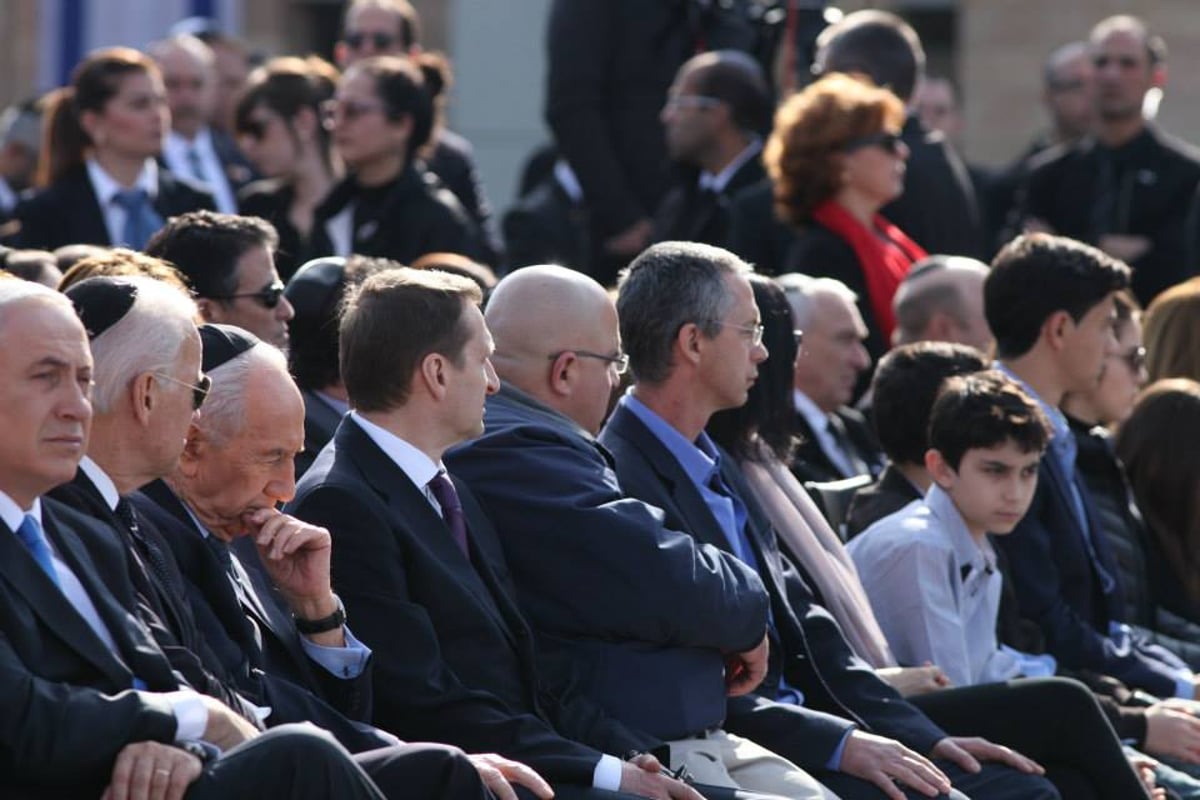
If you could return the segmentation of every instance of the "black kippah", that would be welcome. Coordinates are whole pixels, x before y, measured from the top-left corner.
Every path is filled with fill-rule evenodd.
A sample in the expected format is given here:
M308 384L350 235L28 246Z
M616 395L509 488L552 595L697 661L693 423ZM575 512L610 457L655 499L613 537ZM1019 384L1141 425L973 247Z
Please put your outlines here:
M314 259L302 265L289 280L284 293L295 312L296 326L317 326L323 323L331 300L340 296L344 288L345 278L345 258L333 256Z
M210 323L200 326L199 330L202 342L202 371L207 373L228 362L257 345L261 341L252 334L236 326Z
M137 285L120 277L98 276L86 279L69 287L64 293L72 302L86 330L89 340L94 339L120 321L134 305L138 292Z

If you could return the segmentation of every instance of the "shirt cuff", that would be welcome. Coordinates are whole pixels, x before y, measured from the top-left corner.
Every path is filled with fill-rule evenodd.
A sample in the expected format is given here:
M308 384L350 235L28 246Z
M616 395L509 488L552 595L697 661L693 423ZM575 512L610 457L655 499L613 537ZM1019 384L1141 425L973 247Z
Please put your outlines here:
M178 690L161 695L169 704L176 719L177 725L174 741L202 740L208 722L208 711L201 695L191 690Z
M339 647L330 647L316 644L304 636L300 636L301 644L307 656L335 676L342 679L355 679L361 675L372 653L371 650L354 637L349 627L344 625L345 646Z
M840 766L846 745L850 736L857 728L852 726L844 735L826 764L826 768L832 771L840 771Z
M1175 696L1182 699L1193 700L1196 698L1196 688L1194 682L1194 675L1189 671L1181 671L1176 678L1176 687Z
M595 768L593 775L593 788L615 792L619 790L621 781L623 764L621 760L611 755L604 754L600 759Z

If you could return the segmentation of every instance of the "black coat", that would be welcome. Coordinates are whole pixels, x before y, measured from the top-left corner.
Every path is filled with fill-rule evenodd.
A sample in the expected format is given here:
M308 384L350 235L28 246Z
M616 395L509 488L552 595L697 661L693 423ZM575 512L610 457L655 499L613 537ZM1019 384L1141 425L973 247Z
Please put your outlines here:
M451 192L430 173L411 164L394 180L375 218L357 221L358 229L352 233L351 251L355 254L388 258L407 265L428 252L458 252L474 259L485 259L478 229ZM335 186L316 211L308 258L334 255L334 245L325 226L331 219L353 205L360 190L354 177L350 176Z
M13 213L20 226L13 239L14 246L50 250L70 244L112 245L103 214L85 166L80 165L49 186L24 199ZM216 210L213 198L198 185L160 169L158 173L158 192L153 202L154 209L165 221L171 217L198 210Z
M690 173L685 180L672 186L659 205L655 218L654 241L678 240L699 242L728 248L730 236L732 198L742 190L757 184L767 176L759 153L741 165L720 193L700 191L694 172Z
M655 739L633 733L602 715L590 702L560 694L543 683L536 668L533 635L516 606L503 556L493 528L465 486L456 482L468 525L470 562L456 546L445 523L423 494L352 419L347 418L301 481L287 511L307 521L329 528L334 537L333 579L359 637L374 650L377 680L374 723L403 737L452 743L472 753L493 751L528 764L550 781L589 785L602 752L619 754L656 745Z
M560 264L592 276L602 283L611 283L615 275L605 275L597 268L602 259L593 250L589 218L585 206L571 198L552 173L544 177L525 195L519 198L503 217L503 226L509 270L537 264Z
M797 433L802 439L795 451L790 468L800 482L823 482L839 480L844 477L822 449L803 414L796 413L794 418ZM861 413L849 407L843 407L834 412L845 429L847 442L856 457L866 465L872 475L876 475L882 470L883 458L878 441L869 424Z

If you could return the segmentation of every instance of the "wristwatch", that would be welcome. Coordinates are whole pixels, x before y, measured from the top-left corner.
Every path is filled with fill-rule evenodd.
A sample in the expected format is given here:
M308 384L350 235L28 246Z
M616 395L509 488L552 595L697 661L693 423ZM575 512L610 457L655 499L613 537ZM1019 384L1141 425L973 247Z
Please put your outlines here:
M311 635L323 633L335 630L343 626L346 620L345 608L339 596L335 593L333 597L336 602L336 608L334 612L326 617L314 620L308 620L297 616L293 617L297 630L303 635Z

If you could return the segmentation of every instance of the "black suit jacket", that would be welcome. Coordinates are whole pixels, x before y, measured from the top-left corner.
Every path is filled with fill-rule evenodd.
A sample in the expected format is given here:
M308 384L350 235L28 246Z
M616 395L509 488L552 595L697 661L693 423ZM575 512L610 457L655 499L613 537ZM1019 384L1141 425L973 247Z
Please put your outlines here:
M370 664L357 678L341 679L313 661L305 653L289 611L260 568L256 567L257 555L252 549L236 546L229 548L236 568L240 568L245 580L236 590L219 558L195 525L182 502L165 483L156 480L131 498L144 516L162 533L181 569L198 626L226 674L232 678L242 692L264 704L270 689L262 683L264 673L300 685L351 719L368 720L372 702L372 680ZM287 712L289 720L299 712ZM240 541L253 544L249 537Z
M589 218L584 204L575 202L562 187L556 177L551 173L538 182L527 194L519 198L505 214L502 222L506 246L509 270L531 265L551 263L564 265L590 275L603 283L611 283L615 273L611 275L602 274L598 268L601 262L599 254L593 252Z
M884 469L876 482L856 492L848 507L846 518L847 539L853 538L875 522L901 509L922 496L915 486L893 465L889 463Z
M311 390L303 389L301 392L305 407L305 416L304 425L305 433L304 450L295 457L295 472L297 480L303 475L315 460L318 454L331 439L341 419L341 415L328 403Z
M821 447L804 414L796 413L794 417L796 432L802 439L795 452L790 469L802 483L807 481L822 482L838 480L848 476L842 475ZM861 413L849 407L843 407L834 412L845 428L847 442L856 457L866 465L872 475L878 475L882 469L882 456L880 447L869 424Z
M1073 512L1070 491L1072 476L1064 472L1050 452L1041 459L1037 489L1029 510L1010 535L995 538L999 548L1005 553L1021 616L1035 623L1045 638L1046 649L1054 655L1063 669L1091 671L1114 677L1131 686L1165 698L1176 695L1175 668L1164 650L1135 639L1129 648L1119 649L1108 635L1109 621L1124 621L1118 570L1096 519L1086 488L1079 487L1093 536L1094 552L1116 583L1106 594L1086 547L1085 534Z
M720 193L701 191L698 185L696 172L690 169L684 180L675 184L665 195L658 208L655 218L654 241L678 240L695 241L722 247L729 246L732 198L741 190L756 184L767 176L759 152L741 165Z
M1086 140L1074 146L1051 148L1033 160L1025 189L1023 215L1042 219L1059 234L1095 244L1097 230L1093 218L1103 160L1111 159L1117 163L1118 187L1110 233L1148 237L1152 247L1133 262L1132 288L1141 303L1147 306L1160 291L1195 274L1199 265L1187 258L1185 226L1194 195L1200 182L1200 151L1148 124L1139 136L1114 151L1101 148L1094 140Z
M52 250L68 244L112 245L101 208L85 167L81 165L65 174L60 180L22 201L14 213L21 226L13 238L17 247ZM165 222L170 217L201 209L216 210L212 196L196 185L161 168L158 173L158 192L153 203L155 209Z
M726 728L736 733L741 732L808 768L824 768L852 720L871 731L896 739L925 754L946 734L875 675L870 666L854 655L831 615L818 605L803 570L780 552L774 530L746 487L731 457L722 455L722 477L746 505L749 517L746 531L760 566L759 573L771 596L774 633L769 674L756 695L730 700ZM723 530L673 455L634 414L620 404L614 411L599 439L614 455L620 484L630 495L664 509L667 525L689 532L699 540L728 550ZM804 693L806 709L765 701L778 695L780 677ZM799 729L800 711L804 710L808 727Z
M507 384L487 401L486 434L446 454L446 463L471 489L495 525L517 585L520 604L539 634L540 664L548 674L562 661L579 676L580 690L622 722L666 739L682 738L720 725L725 715L724 652L743 652L759 644L766 630L768 597L754 571L727 553L664 526L661 511L622 494L608 452L574 422Z
M493 265L499 264L502 248L496 231L492 212L475 159L472 145L464 136L442 127L435 134L432 151L425 162L426 166L456 198L479 229L484 253L484 262Z
M362 639L375 649L377 680L375 723L402 736L453 743L469 751L494 751L528 764L549 780L589 785L601 751L618 754L655 745L649 737L634 735L579 698L565 698L548 689L538 676L531 632L512 599L502 553L494 530L465 486L456 482L469 528L470 562L458 548L443 520L423 494L352 418L345 418L331 442L299 483L290 513L330 529L334 537L334 582Z
M0 796L25 792L38 797L98 796L110 777L113 760L126 744L142 741L172 742L177 726L168 702L153 693L177 690L181 686L162 653L132 610L135 601L128 574L120 568L125 561L110 532L97 522L45 497L42 501L43 527L52 546L77 577L115 640L116 652L109 649L36 562L11 530L0 522L0 635L0 719L7 721L0 729ZM83 542L86 538L93 547L112 549L103 575ZM145 683L149 691L132 691L135 676Z

